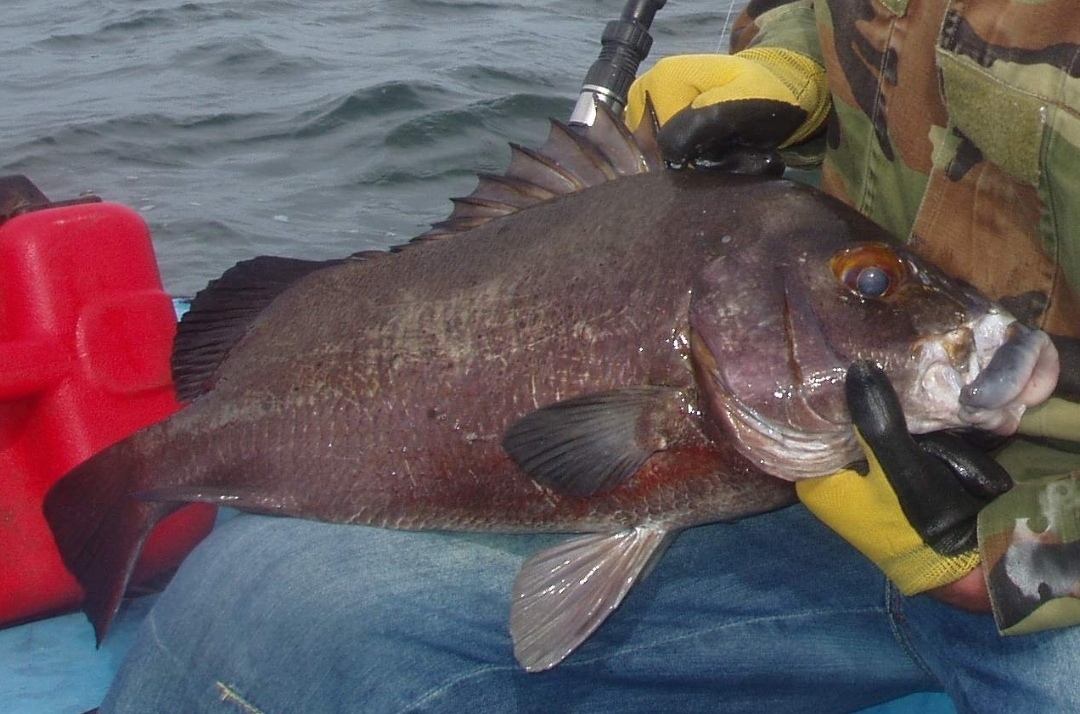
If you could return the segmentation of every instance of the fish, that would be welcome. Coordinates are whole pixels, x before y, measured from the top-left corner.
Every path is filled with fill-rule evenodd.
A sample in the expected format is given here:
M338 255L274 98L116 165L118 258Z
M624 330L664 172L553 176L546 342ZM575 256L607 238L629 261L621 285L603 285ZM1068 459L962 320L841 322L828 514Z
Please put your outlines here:
M655 118L633 134L602 103L589 129L552 121L550 138L539 150L514 145L507 173L482 175L474 194L457 200L449 218L401 247L328 261L262 256L239 263L197 295L178 328L172 364L181 411L93 456L58 482L45 497L45 513L65 563L85 589L84 607L101 641L120 603L139 549L155 523L184 504L202 501L252 512L399 529L568 533L576 536L528 558L513 586L510 627L516 659L530 672L553 668L597 629L681 529L734 520L790 506L796 480L831 473L860 456L843 398L844 372L856 360L873 360L893 381L912 431L978 427L1010 433L1025 408L1047 397L1057 376L1057 358L1045 333L1021 328L1009 314L970 287L921 260L856 211L810 186L782 179L666 169L655 143Z

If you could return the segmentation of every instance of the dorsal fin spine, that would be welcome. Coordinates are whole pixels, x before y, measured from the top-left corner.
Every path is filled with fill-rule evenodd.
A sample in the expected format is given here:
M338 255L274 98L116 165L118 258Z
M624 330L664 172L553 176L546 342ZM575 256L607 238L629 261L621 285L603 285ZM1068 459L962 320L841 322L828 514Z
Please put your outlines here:
M538 151L511 143L512 159L507 172L501 176L481 175L478 186L464 201L458 202L449 218L434 225L433 229L419 236L417 240L441 239L477 227L497 217L483 213L489 200L509 205L519 210L620 177L660 169L664 164L655 139L658 126L651 103L647 103L646 117L634 134L607 105L597 101L595 123L589 127L570 126L553 119L548 139ZM504 194L508 189L521 197L510 201Z

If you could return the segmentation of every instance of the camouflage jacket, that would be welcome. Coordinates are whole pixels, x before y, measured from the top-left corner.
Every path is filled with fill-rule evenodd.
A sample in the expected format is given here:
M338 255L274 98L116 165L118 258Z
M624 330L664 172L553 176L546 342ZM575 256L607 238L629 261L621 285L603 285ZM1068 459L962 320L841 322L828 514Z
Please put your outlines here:
M1080 2L1062 0L752 0L733 30L733 51L749 46L780 46L807 54L826 66L833 101L822 168L822 186L903 238L918 252L995 297L1023 319L1055 333L1080 337ZM987 578L998 626L1009 634L1080 623L1080 443L1080 406L1053 404L1065 414L1055 433L1070 440L1019 436L999 456L1018 485L983 511L978 528Z

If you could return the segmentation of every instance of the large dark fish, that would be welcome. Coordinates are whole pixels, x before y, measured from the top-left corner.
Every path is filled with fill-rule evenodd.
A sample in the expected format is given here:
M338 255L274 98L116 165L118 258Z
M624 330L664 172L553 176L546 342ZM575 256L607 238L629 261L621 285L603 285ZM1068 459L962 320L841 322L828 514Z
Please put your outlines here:
M84 606L101 638L118 606L141 543L157 520L186 502L203 501L259 512L394 528L593 533L531 558L517 582L511 627L519 660L531 671L551 667L589 636L678 529L762 512L792 503L791 479L829 473L857 455L841 393L845 369L856 359L876 359L898 388L913 430L982 424L1008 432L1024 408L1052 389L1057 360L1042 333L1017 331L995 305L896 246L865 218L812 188L784 181L662 170L651 133L636 141L613 116L603 113L587 137L557 124L541 153L517 147L507 176L489 176L438 230L398 250L323 263L267 258L241 263L201 293L181 325L174 362L178 392L192 404L166 421L138 433L79 466L47 495L46 513L66 563L87 591Z

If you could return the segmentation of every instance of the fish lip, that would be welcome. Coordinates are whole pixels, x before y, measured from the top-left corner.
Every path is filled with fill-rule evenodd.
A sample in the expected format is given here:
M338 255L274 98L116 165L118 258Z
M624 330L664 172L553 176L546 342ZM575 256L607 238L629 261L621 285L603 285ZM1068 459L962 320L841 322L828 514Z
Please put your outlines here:
M1056 350L1045 333L1025 327L1004 310L992 309L951 332L921 339L913 347L913 358L917 364L916 378L911 382L903 401L919 408L907 414L908 428L912 433L925 433L944 429L973 427L1002 435L1014 434L1025 410L1046 400L1055 387L1060 366Z
M991 360L974 380L963 388L959 396L960 416L976 426L1001 435L1008 435L1015 432L1026 409L1046 401L1055 389L1060 371L1060 360L1056 347L1045 332L1027 327L1019 322L1014 322L1006 328L1005 342L994 354Z

